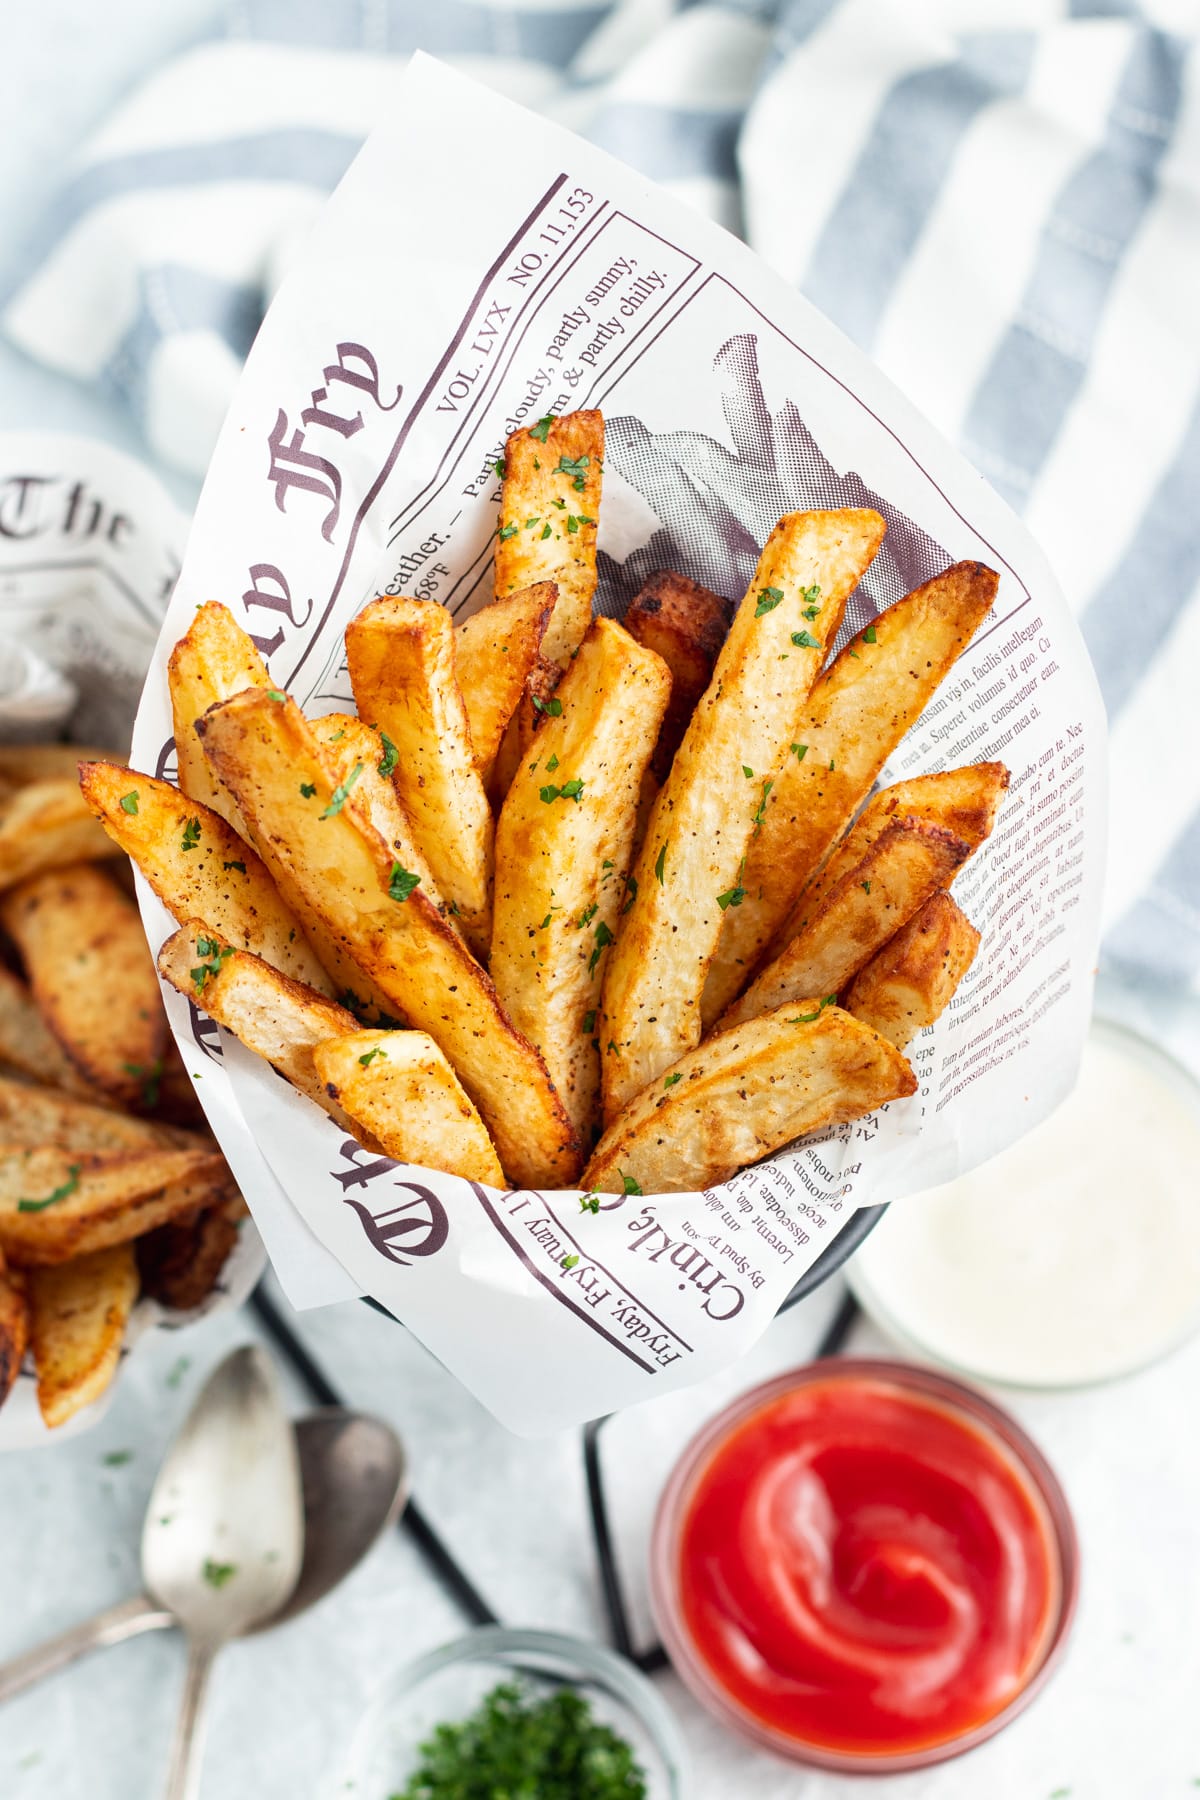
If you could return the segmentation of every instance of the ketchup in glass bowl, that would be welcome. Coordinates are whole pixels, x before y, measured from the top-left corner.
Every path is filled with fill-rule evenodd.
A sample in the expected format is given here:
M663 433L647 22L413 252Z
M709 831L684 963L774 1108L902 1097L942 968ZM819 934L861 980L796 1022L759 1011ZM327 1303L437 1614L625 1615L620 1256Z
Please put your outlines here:
M1065 1641L1075 1603L1078 1550L1065 1497L1042 1456L1011 1419L973 1391L936 1373L891 1362L841 1359L816 1363L755 1389L716 1418L686 1449L659 1503L652 1554L652 1594L657 1621L672 1662L701 1704L763 1745L800 1762L836 1770L885 1773L920 1768L958 1754L991 1736L1035 1695Z

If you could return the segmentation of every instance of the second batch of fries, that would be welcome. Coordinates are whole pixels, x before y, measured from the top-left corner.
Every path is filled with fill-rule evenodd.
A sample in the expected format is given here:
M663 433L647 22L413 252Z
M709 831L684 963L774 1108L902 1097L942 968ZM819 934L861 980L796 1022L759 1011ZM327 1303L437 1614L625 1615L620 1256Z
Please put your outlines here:
M672 571L655 574L619 623L593 614L604 442L599 412L542 418L507 441L495 550L495 598L459 628L437 602L385 596L369 602L345 631L345 657L357 712L310 718L272 680L251 640L219 601L202 605L169 660L179 787L100 758L80 762L82 796L107 833L136 863L179 925L158 956L159 972L375 1153L493 1185L653 1194L705 1189L807 1133L858 1117L916 1090L905 1046L947 1006L980 941L948 889L990 831L1009 779L1000 763L924 775L871 793L882 768L991 609L998 577L979 563L959 563L890 606L831 659L846 604L882 543L885 521L868 509L789 513L773 529L737 607Z

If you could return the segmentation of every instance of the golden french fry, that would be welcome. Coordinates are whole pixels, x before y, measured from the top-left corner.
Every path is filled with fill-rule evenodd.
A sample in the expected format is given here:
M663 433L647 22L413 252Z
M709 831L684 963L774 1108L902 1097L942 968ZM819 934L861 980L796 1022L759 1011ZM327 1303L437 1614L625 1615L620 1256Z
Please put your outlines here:
M173 715L179 786L185 794L219 814L242 836L246 835L236 808L207 765L195 728L196 722L209 707L248 687L271 687L270 677L252 639L237 623L229 609L218 601L199 606L188 632L176 643L168 663L169 690Z
M706 1029L746 984L761 961L787 938L784 926L804 886L868 792L890 754L917 719L992 607L998 582L995 572L978 563L958 563L886 609L842 650L816 684L774 777L761 824L750 843L741 887L744 899L726 912L716 956L708 972L703 1004Z
M9 1260L23 1267L57 1263L114 1243L125 1242L167 1219L204 1203L212 1191L230 1182L229 1172L219 1151L181 1150L165 1146L107 1152L64 1150L48 1146L32 1148L0 1147L0 1248Z
M516 709L503 736L492 770L488 795L497 814L521 762L529 758L537 731L545 718L554 716L555 691L564 671L540 652L535 658Z
M615 621L597 617L557 688L558 711L538 731L532 760L518 767L497 824L494 924L490 970L502 1003L518 1030L538 1047L583 1144L593 1136L598 1106L600 1057L597 1050L596 1023L604 959L627 895L626 882L642 777L652 753L670 691L670 674L661 657L637 644Z
M78 781L86 801L115 843L131 857L177 922L200 918L223 938L264 958L289 976L329 994L332 986L294 914L286 907L263 861L220 815L165 782L111 763L82 763Z
M67 777L35 781L21 788L0 809L0 890L45 870L103 859L115 854L114 848L84 802L75 779Z
M30 1328L30 1311L25 1277L20 1272L9 1270L0 1252L0 1406L2 1406L20 1371L28 1345Z
M131 1244L120 1244L54 1267L34 1269L28 1276L31 1317L31 1338L37 1378L37 1400L45 1424L53 1428L61 1425L105 1392L117 1368L128 1320L138 1294L138 1274Z
M21 955L33 997L48 1027L86 1080L115 1100L136 1107L152 1070L161 1064L167 1041L167 1025L153 965L135 904L95 865L80 865L35 876L0 896L0 918Z
M776 959L767 964L745 992L722 1017L716 1028L721 1033L761 1014L809 995L835 996L936 890L948 885L971 852L968 844L954 833L921 820L905 818L890 823L865 855L830 889L805 926Z
M883 540L884 522L873 510L797 513L781 519L770 538L653 811L636 867L636 899L625 918L605 975L602 1015L604 1117L610 1121L635 1094L700 1041L701 995L726 911L745 895L742 877L752 837L827 647L837 631L846 600Z
M523 694L558 594L554 582L542 582L487 604L458 629L456 644L456 671L469 726L475 766L486 787L507 726Z
M940 891L931 896L906 925L855 976L842 999L846 1010L873 1028L902 1052L920 1030L933 1024L941 1016L974 959L981 936L947 892Z
M780 949L802 929L831 888L864 857L890 823L909 816L945 828L966 842L972 854L991 834L1011 777L1003 763L993 762L966 766L902 781L877 792L803 892L776 945Z
M412 872L401 864L352 799L338 800L335 775L311 728L295 704L250 691L211 711L203 722L207 752L238 800L256 846L289 899L298 892L323 918L331 933L414 1027L428 1031L451 1063L490 1131L510 1180L536 1187L569 1186L581 1160L575 1135L538 1052L510 1025L490 981L426 895ZM311 800L300 793L301 785L314 789Z
M542 582L557 583L557 600L541 646L546 656L563 667L590 627L596 579L596 533L600 507L605 424L599 411L586 410L541 420L533 427L513 433L506 442L500 513L495 548L495 593L499 599Z
M452 1068L431 1037L420 1031L386 1032L362 1031L316 1045L312 1053L314 1066L331 1100L340 1105L391 1159L502 1187L506 1185L498 1156L480 1116L460 1084Z
M867 1114L886 1102L912 1094L918 1085L907 1062L891 1044L841 1009L803 999L705 1041L642 1091L606 1130L580 1182L584 1187L605 1192L661 1193L702 1191L804 1134Z
M26 985L4 965L0 963L0 1063L17 1070L41 1083L86 1099L101 1102L106 1098L99 1089L87 1082L46 1025Z
M158 953L158 969L164 978L268 1062L354 1136L349 1117L331 1103L311 1061L316 1043L358 1030L358 1022L351 1013L309 988L286 977L264 960L225 943L194 921L169 938Z
M116 1112L54 1089L0 1077L0 1145L29 1147L52 1146L60 1149L99 1152L133 1150L162 1146L211 1152L211 1144L185 1130Z
M475 766L467 717L455 671L455 632L448 612L434 603L385 596L370 603L346 628L346 657L359 714L395 745L394 782L440 892L455 913L469 943L484 957L490 936L493 821L483 783Z
M142 1293L175 1311L190 1311L199 1306L218 1284L224 1267L238 1240L240 1220L246 1210L239 1194L231 1200L206 1208L193 1219L176 1219L135 1240Z
M672 676L671 696L650 767L660 784L665 780L698 700L707 688L734 612L731 603L678 573L667 570L653 574L631 604L623 624L638 642L662 656Z

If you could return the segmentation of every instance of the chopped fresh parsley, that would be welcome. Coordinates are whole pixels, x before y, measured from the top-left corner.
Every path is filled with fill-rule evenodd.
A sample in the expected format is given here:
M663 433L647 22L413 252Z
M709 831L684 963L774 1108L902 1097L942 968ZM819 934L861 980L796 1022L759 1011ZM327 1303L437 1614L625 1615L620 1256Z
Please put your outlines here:
M563 1269L568 1271L577 1266L580 1260L578 1254L570 1254L562 1258L561 1265Z
M578 492L583 492L585 488L585 474L591 459L585 455L573 460L561 455L555 472L566 474L572 478L571 483L574 490Z
M759 831L765 819L767 801L771 790L774 784L773 780L766 780L763 784L761 799L752 817L752 822L755 832Z
M597 1015L596 1009L592 1009L585 1013L583 1021L583 1031L585 1035L590 1035L594 1032Z
M498 478L503 479L506 473L506 463L504 458L499 458L494 461L492 465L493 471Z
M643 1196L643 1189L634 1177L626 1174L618 1169L623 1185L623 1191L626 1196Z
M320 815L324 818L337 815L342 809L352 789L363 771L364 764L358 760L344 781L335 788L329 804Z
M386 1054L381 1046L376 1046L358 1057L359 1064L364 1067L368 1067L375 1058L381 1056L386 1060Z
M122 1467L133 1460L134 1451L127 1449L112 1451L104 1455L101 1460L104 1467Z
M140 1064L124 1063L123 1068L125 1072L143 1081L142 1094L142 1103L147 1109L151 1109L157 1105L164 1068L164 1058L160 1056L147 1068Z
M282 691L274 689L267 689L267 697L274 702L279 703L284 703L288 696Z
M798 648L820 648L821 646L818 640L807 631L803 630L791 633L791 643Z
M204 1581L217 1590L221 1588L237 1574L237 1564L218 1562L211 1558L205 1558L202 1571Z
M764 587L759 594L755 610L755 618L761 617L773 610L781 603L784 597L783 590L772 587Z
M244 875L248 872L244 861L235 859L223 862L223 866L224 870L236 870Z
M544 445L547 441L549 430L555 419L556 415L551 413L539 420L530 430L530 436Z
M809 747L805 744L792 743L790 747L792 753L796 755L798 761L802 762Z
M682 1080L682 1074L677 1072L668 1075L664 1079L664 1089L668 1089Z
M517 535L518 527L515 522L505 526L498 528L498 537L501 542L509 540Z
M302 782L299 786L299 790L303 797L308 798L312 798L317 792L316 784Z
M121 797L120 804L122 810L129 815L138 815L139 803L138 792L135 790Z
M579 802L583 791L584 783L582 779L572 778L559 786L548 784L541 787L539 793L541 800L548 804L560 798L570 799Z
M593 902L586 907L578 919L575 923L575 929L584 929L591 921L598 909L598 903Z
M378 772L381 776L388 777L393 773L398 761L398 751L396 745L385 733L380 732L380 740L382 744L384 753L378 765Z
M875 624L873 622L863 633L863 642L874 645L877 641L877 633Z
M201 835L201 826L198 817L193 816L186 821L181 841L181 849L187 853L198 845Z
M627 898L622 909L622 916L630 910L638 895L639 885L636 877L631 874L626 877Z
M861 881L860 885L864 892L869 896L871 891L871 883L869 879Z
M717 896L717 902L722 911L726 911L731 907L737 907L742 904L746 896L746 890L741 884L739 879L738 884L721 894Z
M552 529L550 524L546 522L540 534L540 540L544 541L550 538L552 534Z
M660 887L665 887L665 860L667 845L665 841L660 850L654 866L654 872Z
M836 995L831 995L822 999L815 1011L786 1020L785 1023L791 1024L812 1023L818 1019L825 1008L836 1003Z
M589 1212L596 1216L600 1209L600 1201L598 1191L580 1197L580 1212Z
M202 935L196 939L197 954L204 960L197 966L190 970L190 975L198 994L203 992L207 980L219 974L222 962L234 953L231 946L222 946L217 939Z
M37 1213L64 1200L78 1188L81 1164L68 1164L68 1179L47 1196L37 1199L19 1198L16 1210L21 1213Z
M746 765L742 765L742 772L744 777L748 779L753 779L754 775L753 769Z
M546 769L548 773L552 773L559 765L559 760L556 754L552 754L546 765Z
M388 887L389 897L399 903L405 902L420 883L421 878L419 874L406 870L400 862L396 861L392 866Z
M551 717L558 717L562 715L562 701L555 696L544 702L536 695L531 695L532 702L535 710Z
M588 964L588 975L594 974L603 950L615 940L613 934L605 922L601 921L597 926L594 933L595 945Z

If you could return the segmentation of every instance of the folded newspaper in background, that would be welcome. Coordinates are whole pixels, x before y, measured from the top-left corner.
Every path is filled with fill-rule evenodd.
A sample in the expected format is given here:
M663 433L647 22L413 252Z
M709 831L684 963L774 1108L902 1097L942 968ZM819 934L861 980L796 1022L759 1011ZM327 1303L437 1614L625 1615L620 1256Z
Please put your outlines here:
M841 335L731 237L671 202L608 156L420 55L411 62L391 109L338 188L262 328L219 443L136 726L136 765L174 774L165 658L201 601L225 600L265 654L274 680L315 715L351 704L341 634L359 607L380 591L437 600L460 619L489 598L499 487L494 468L508 433L549 413L600 406L607 422L599 607L618 616L650 570L672 566L726 595L740 597L777 516L804 506L874 505L889 521L886 544L848 610L845 634L951 560L980 559L1001 573L996 610L893 760L889 778L1001 757L1014 777L995 835L955 888L984 945L950 1011L914 1047L919 1094L780 1154L709 1193L607 1198L598 1216L580 1209L578 1193L503 1192L374 1157L177 995L167 997L180 1045L294 1302L309 1306L361 1289L382 1301L510 1427L548 1431L692 1381L739 1356L856 1208L943 1181L998 1151L1046 1115L1073 1083L1090 1007L1104 832L1104 718L1083 645L1041 556L1005 506ZM147 929L156 948L170 921L144 894Z
M129 743L137 704L182 555L188 523L152 472L127 455L93 439L48 432L0 433L0 744L44 742L61 738L121 751ZM265 1259L257 1231L245 1228L212 1293L190 1314L170 1311L147 1297L137 1302L126 1333L123 1355L155 1327L175 1330L208 1313L244 1301L260 1276ZM51 1432L39 1414L32 1364L28 1361L0 1412L0 1451L61 1442L91 1428L102 1417L116 1390L119 1375L100 1398Z

